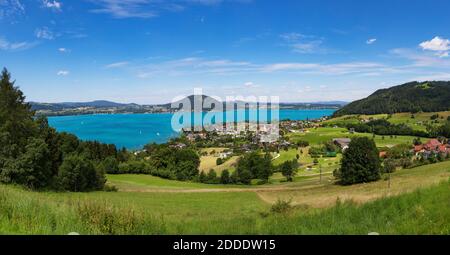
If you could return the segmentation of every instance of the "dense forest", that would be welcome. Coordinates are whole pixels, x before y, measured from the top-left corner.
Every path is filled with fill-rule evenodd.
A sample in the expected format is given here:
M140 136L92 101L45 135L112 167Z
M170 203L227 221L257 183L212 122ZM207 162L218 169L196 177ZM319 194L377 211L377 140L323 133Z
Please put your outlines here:
M380 114L385 113L414 112L428 112L445 111L450 109L450 82L438 81L434 81L430 82L413 82L387 89L382 89L375 92L375 93L364 99L353 102L335 112L334 117L336 117L351 114Z

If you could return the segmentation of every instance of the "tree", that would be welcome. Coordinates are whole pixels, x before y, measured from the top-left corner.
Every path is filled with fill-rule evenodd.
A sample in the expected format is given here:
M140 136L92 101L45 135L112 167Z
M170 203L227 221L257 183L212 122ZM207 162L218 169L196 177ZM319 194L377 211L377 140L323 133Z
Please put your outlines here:
M108 174L118 174L119 172L119 163L117 159L113 157L109 156L111 157L108 157L104 160L98 164L98 169Z
M349 185L357 183L376 181L380 179L380 173L381 163L379 157L379 152L373 140L366 137L357 137L352 139L347 150L344 152L339 176L341 185Z
M73 154L66 157L63 162L60 168L58 176L58 181L60 189L68 191L79 192L89 191L94 190L99 190L103 188L105 183L104 177L102 179L101 173L97 173L93 164L91 160L88 159L84 156Z
M240 181L245 184L250 184L251 179L260 179L268 182L269 177L272 175L273 169L271 162L271 158L269 154L262 156L257 152L252 152L245 155L239 159L237 163L237 167L236 171Z
M232 172L232 173L230 177L230 183L239 183L239 178L238 173L239 172L236 171Z
M439 127L438 131L438 135L448 138L450 138L450 122L446 122L446 123Z
M27 103L25 103L25 97L18 87L14 86L15 81L11 81L11 74L4 68L1 74L0 81L0 132L8 134L7 138L1 146L8 146L10 156L17 157L22 152L26 145L29 137L33 136L36 132L36 126L33 121L34 112L31 110L31 106Z
M397 165L394 159L386 159L385 161L384 159L383 166L383 172L386 173L391 173L395 172Z
M207 177L205 173L202 171L201 171L198 178L199 178L199 182L204 183L207 181Z
M229 184L231 182L230 175L229 171L226 169L222 171L220 181L223 184Z
M48 148L49 152L48 161L50 161L50 165L49 169L50 171L49 175L56 176L58 172L59 166L61 165L63 158L63 153L61 149L61 141L60 137L55 129L49 126L47 118L43 116L39 116L36 120L36 123L38 127L38 137L43 140L46 144ZM77 140L79 139L75 137Z
M208 183L209 183L213 184L217 182L218 178L217 180L217 174L214 169L210 169L209 173L208 171L207 179Z
M174 171L176 175L177 179L182 181L189 180L198 175L198 169L194 162L190 161L181 161L176 165L171 166L177 168Z
M240 170L236 170L236 174L238 178L237 178L242 184L246 184L247 185L251 184L252 176L251 172L247 169L238 169Z
M293 177L296 175L298 167L298 161L294 159L295 160L289 161L285 161L280 167L282 175L287 178L287 181L291 182L293 181Z
M411 150L411 146L408 144L399 144L394 146L387 151L387 157L392 159L396 159L409 158L412 156Z
M25 152L16 159L7 161L2 172L0 177L3 182L20 184L33 189L38 189L49 186L51 183L53 175L52 176L51 162L48 160L51 155L47 145L42 139L36 138L31 138L25 148Z

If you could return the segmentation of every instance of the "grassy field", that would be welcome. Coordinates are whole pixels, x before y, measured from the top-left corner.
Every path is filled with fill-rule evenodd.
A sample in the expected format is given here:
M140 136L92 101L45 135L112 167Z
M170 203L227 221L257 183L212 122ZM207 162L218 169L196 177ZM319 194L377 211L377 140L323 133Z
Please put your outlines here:
M115 186L120 190L129 192L132 191L139 192L157 190L181 190L204 189L216 189L221 188L240 187L244 187L241 185L215 185L192 182L185 182L173 180L169 180L149 175L122 174L124 175L107 175L108 183Z
M225 161L224 163L218 166L217 163L217 159L220 158L216 154L223 151L227 149L228 148L206 148L208 149L203 149L202 152L206 152L208 155L200 157L200 163L199 170L208 173L212 168L219 176L223 170L228 170L231 172L235 171L236 164L239 157L238 156L234 156ZM211 152L216 152L215 154L211 154Z
M0 185L0 234L66 234L73 231L85 234L365 234L374 231L384 234L450 234L450 161L409 170L402 170L393 175L391 190L386 192L387 181L345 187L318 183L317 177L304 179L296 182L277 185L278 189L238 191L231 186L227 192L205 192L199 193L163 192L168 189L175 191L181 188L200 189L207 186L191 186L198 184L186 183L176 183L164 180L149 179L137 186L163 187L158 191L150 192L109 192L73 193L37 192L26 191L19 187ZM294 207L282 213L270 212L271 204L279 198L292 198ZM120 181L109 176L111 183L128 182L132 176L122 176ZM420 187L421 191L413 191ZM401 194L401 196L386 197Z
M417 113L413 114L409 113L400 113L392 114L389 118L389 114L365 115L348 115L335 118L329 120L324 123L331 125L336 125L341 126L347 124L356 124L360 122L360 120L381 119L386 119L393 124L405 124L416 130L426 131L426 124L438 125L443 124L450 115L450 111L445 111L443 112L433 112ZM437 120L436 119L437 123L431 120L431 116L436 114L440 116ZM414 114L414 118L410 117Z
M422 166L417 168L400 170L392 174L389 188L387 180L382 180L377 182L347 186L334 185L329 176L325 177L321 185L317 181L304 186L299 182L299 189L295 190L282 190L275 192L266 192L262 191L258 192L261 198L269 203L273 203L279 199L286 200L290 200L295 204L318 208L326 207L332 205L338 198L341 200L351 200L357 203L362 203L386 196L396 195L410 192L416 189L429 186L440 182L446 180L450 177L450 161L439 164Z
M339 167L341 158L342 158L342 154L338 154L337 157L324 157L318 158L319 164L313 164L314 159L309 155L309 147L305 148L295 149L290 149L287 151L283 150L279 152L280 156L273 161L274 166L279 166L284 162L288 160L292 160L296 159L297 153L300 157L298 161L300 165L299 171L298 172L298 176L307 175L313 173L319 173L319 170L321 167L323 172L331 172L335 169ZM278 175L276 175L271 178L276 179L285 178Z
M292 142L296 142L300 140L307 141L312 145L318 145L324 142L330 141L334 138L348 138L365 136L366 137L372 138L374 134L362 133L350 133L347 129L343 128L323 127L319 128L313 128L309 129L304 133L290 133L287 135ZM396 136L392 137L388 136L382 136L376 135L374 140L378 147L391 147L398 144L405 143L412 144L412 142L415 137L411 136Z

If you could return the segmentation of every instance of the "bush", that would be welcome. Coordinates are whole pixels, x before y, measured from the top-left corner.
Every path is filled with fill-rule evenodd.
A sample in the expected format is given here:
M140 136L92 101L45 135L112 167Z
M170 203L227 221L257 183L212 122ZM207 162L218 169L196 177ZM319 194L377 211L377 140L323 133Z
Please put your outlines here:
M206 182L210 184L217 184L219 183L219 179L217 178L217 174L214 169L211 169L208 174L206 178Z
M396 160L390 159L386 159L383 164L383 173L391 173L395 172L397 166L397 162L394 161Z
M103 191L108 192L118 192L118 188L116 186L112 185L105 185Z
M309 142L308 141L300 140L297 142L297 146L302 147L302 148L307 147L309 146Z
M288 212L293 208L291 204L292 201L290 200L284 200L278 199L271 207L271 212L273 213L284 214Z

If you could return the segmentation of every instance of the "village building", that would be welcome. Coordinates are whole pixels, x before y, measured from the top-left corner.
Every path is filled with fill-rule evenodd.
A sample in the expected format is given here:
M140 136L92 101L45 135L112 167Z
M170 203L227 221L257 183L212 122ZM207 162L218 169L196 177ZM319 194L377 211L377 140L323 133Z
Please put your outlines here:
M427 158L431 156L432 155L437 155L439 154L443 156L447 156L450 152L450 145L441 143L438 139L432 139L427 142L427 143L419 145L415 145L413 149L414 153L418 156L423 156L421 157Z
M333 143L338 146L343 150L341 151L344 151L349 148L349 143L350 145L351 139L349 138L335 138L334 140L333 138Z

